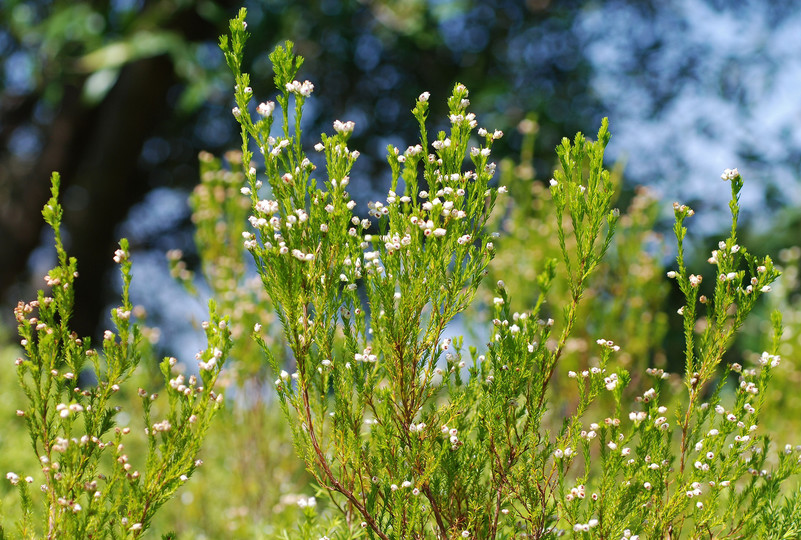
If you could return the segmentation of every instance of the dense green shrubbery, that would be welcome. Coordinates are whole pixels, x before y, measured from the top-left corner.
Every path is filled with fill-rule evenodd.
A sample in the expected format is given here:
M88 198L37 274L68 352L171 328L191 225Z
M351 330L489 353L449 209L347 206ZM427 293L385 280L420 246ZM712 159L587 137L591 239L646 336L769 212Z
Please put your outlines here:
M40 291L37 299L29 303L20 302L14 311L25 356L15 361L21 386L28 403L16 413L26 421L31 445L42 471L43 512L30 494L28 485L37 479L8 471L6 478L19 488L23 515L18 525L21 538L123 538L140 536L150 525L155 513L203 462L197 458L200 446L223 396L214 392L214 385L231 344L227 322L216 315L211 302L211 322L204 324L209 347L198 354L199 376L175 373L176 358L167 358L160 364L170 405L155 419L153 403L158 395L138 388L147 443L144 461L131 456L126 448L131 428L114 427L121 408L116 394L130 392L128 381L139 364L142 333L133 321L133 308L129 296L131 269L127 241L123 239L113 258L121 267L123 287L121 305L110 313L117 332L106 330L101 354L91 346L89 339L79 337L68 327L74 304L74 280L78 278L77 261L68 257L61 240L62 208L58 201L59 175L52 175L52 197L43 209L43 217L54 232L58 263L45 277L50 293Z
M670 272L684 295L685 370L683 395L662 396L666 372L650 367L641 391L626 391L632 375L611 360L621 347L597 334L598 358L567 375L576 381L577 403L558 418L545 415L551 404L550 383L579 321L580 306L593 274L612 243L620 212L611 207L615 186L602 161L609 135L604 122L594 143L579 135L557 148L561 167L550 182L559 259L537 260L536 297L532 310L513 314L505 285L499 281L487 354L463 356L461 339L444 337L447 325L471 303L495 249L485 226L501 188L490 187L496 167L489 160L493 140L503 134L478 129L479 145L471 147L471 133L478 127L464 87L457 84L448 102L451 127L430 143L426 125L429 94L421 94L412 112L421 127L420 144L403 151L389 147L392 182L386 201L370 204L370 220L357 217L345 186L357 154L346 146L353 124L335 121L333 136L324 135L315 149L326 154L325 190L311 176L315 168L302 149L300 128L303 104L314 86L294 80L301 63L288 43L272 54L283 135L272 137L274 103L260 103L256 122L251 118L249 77L239 71L246 35L243 12L220 43L236 79L236 116L241 126L254 233L243 234L283 328L297 370L290 376L265 344L264 350L278 378L275 384L298 451L317 480L350 523L360 522L370 537L432 537L552 536L562 529L604 537L660 537L671 534L754 536L764 532L757 518L778 494L778 485L800 467L792 451L780 454L778 466L769 474L762 470L768 455L767 437L756 432L770 372L776 366L782 319L774 315L772 342L756 369L722 365L723 355L758 299L779 275L770 258L756 259L737 243L738 198L743 182L736 170L723 173L731 188L732 228L709 260L717 268L711 299L700 294L701 276L688 272L684 258L685 221L694 212L684 205L674 204L678 270ZM251 140L261 152L272 199L260 198L261 182L252 161ZM544 306L559 270L564 286L561 303L547 312ZM721 395L731 369L740 374L740 387L730 400ZM290 100L294 99L294 132L289 123Z
M724 359L739 329L780 274L769 257L753 257L738 241L739 194L744 181L736 170L723 173L731 189L731 230L710 256L713 274L690 273L684 247L689 207L675 203L676 267L663 270L665 242L652 232L659 205L647 192L638 193L623 214L615 208L619 178L602 167L609 134L605 120L594 142L580 134L557 147L559 167L546 185L533 179L526 158L537 124L524 122L524 150L519 163L491 161L492 145L503 133L478 127L466 87L457 84L448 102L450 127L434 136L428 132L428 93L421 94L411 112L421 128L420 140L404 150L389 147L390 184L386 200L370 203L368 217L360 217L346 188L358 152L347 146L354 124L338 121L314 148L324 156L326 174L320 176L302 144L302 106L315 87L295 80L302 63L289 42L272 53L278 97L253 106L249 78L240 68L246 37L243 9L220 44L236 79L236 117L242 127L242 153L222 160L201 154L202 181L191 198L202 274L226 319L211 314L208 349L198 354L200 381L169 359L161 363L169 405L161 405L150 392L130 390L143 378L134 371L144 354L128 293L132 270L124 240L114 258L122 267L123 297L100 353L68 330L77 265L61 247L57 175L44 216L55 232L59 265L46 276L51 292L16 309L25 357L16 361L28 405L16 413L26 422L42 479L23 479L19 453L5 463L20 494L19 531L22 537L137 537L147 529L176 530L180 537L421 538L549 538L564 534L591 538L789 538L799 535L798 499L782 482L799 472L798 447L768 445L769 405L792 403L793 372L771 382L782 355L797 353L777 311L751 342L765 342L765 353L746 355L746 366ZM680 318L684 337L683 374L669 374L663 343L670 316ZM787 280L771 294L795 335L801 318ZM120 405L144 414L144 430L115 427ZM195 293L193 276L175 251L168 256L174 276ZM668 271L684 301L678 315L665 313ZM452 334L457 315L468 323L476 348ZM197 471L199 446L207 432L206 465ZM222 411L214 382L233 397ZM249 275L241 241L257 267L256 279ZM153 515L193 473L181 496ZM489 274L495 283L489 296L480 284ZM41 496L27 489L33 481L43 484Z

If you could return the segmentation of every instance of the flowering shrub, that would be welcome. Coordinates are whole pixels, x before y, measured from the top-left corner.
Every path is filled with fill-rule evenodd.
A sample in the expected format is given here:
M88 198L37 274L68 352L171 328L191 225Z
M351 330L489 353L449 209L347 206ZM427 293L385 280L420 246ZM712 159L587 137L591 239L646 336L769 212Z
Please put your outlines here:
M624 346L597 335L597 356L567 376L574 383L578 402L563 416L554 418L551 383L580 320L583 298L613 241L620 214L613 206L614 184L602 161L609 134L605 120L594 142L580 134L557 147L560 165L548 187L554 204L558 257L539 261L533 284L537 291L531 310L513 313L504 283L498 282L489 342L484 353L444 334L449 323L471 304L496 248L486 226L502 187L493 186L492 144L502 133L479 128L464 86L457 84L448 100L450 129L430 137L427 126L429 93L421 94L411 112L420 125L420 142L405 149L388 148L391 183L386 200L370 203L368 217L359 217L347 189L350 171L359 154L347 146L353 123L338 121L314 148L325 156L326 177L318 182L301 141L302 108L315 86L295 79L302 64L288 42L271 54L279 96L251 108L254 92L240 66L247 35L243 9L220 44L236 79L234 115L242 127L242 149L253 230L242 234L280 322L295 369L290 375L256 327L253 331L277 377L274 385L300 457L349 524L375 538L437 537L442 538L553 537L567 532L601 538L720 537L765 537L797 531L796 497L777 507L780 484L801 468L792 446L774 456L758 426L767 385L776 366L782 317L773 315L773 340L753 368L725 364L722 358L748 315L779 274L769 257L757 259L737 242L738 198L744 181L736 170L723 173L731 188L732 231L711 255L716 277L708 297L700 293L702 277L687 270L684 252L685 222L694 212L676 203L677 268L669 273L684 294L685 373L681 377L650 367L639 388L628 388L633 376L614 360ZM553 312L547 303L558 273L567 293ZM250 144L264 156L263 171L257 171ZM740 379L735 393L724 392L730 376ZM278 136L272 132L277 112L283 114ZM665 382L681 379L673 390Z
M137 538L149 527L155 513L202 464L198 457L199 447L224 396L214 393L214 385L231 344L227 321L216 315L213 301L210 305L210 322L204 324L208 343L207 349L198 353L199 376L176 373L176 358L167 358L160 364L169 404L160 419L154 418L157 395L140 388L138 394L143 414L146 449L145 460L138 460L125 449L132 432L129 427L114 427L120 411L118 394L128 394L128 382L140 361L141 332L135 322L129 295L131 271L127 240L122 240L113 260L120 265L123 285L121 306L110 311L116 331L105 331L101 352L91 346L89 338L81 338L69 329L70 316L74 308L74 280L78 278L76 259L68 258L61 239L62 208L58 201L59 175L52 175L52 196L42 211L45 220L54 232L58 264L45 278L51 293L40 291L35 301L18 303L15 314L26 358L16 359L18 378L28 400L27 407L16 412L27 424L33 450L42 468L43 515L27 486L38 480L10 472L5 477L18 487L24 515L18 525L21 538Z
M664 279L667 248L661 235L655 232L661 204L650 190L639 187L617 221L614 237L604 258L584 292L578 315L581 321L567 341L561 363L562 369L555 373L550 382L563 398L575 398L575 385L565 377L569 370L578 371L598 353L594 343L599 335L615 341L625 340L625 348L615 355L616 363L630 372L636 386L648 367L667 367L663 344L668 327L668 315L663 310L671 285ZM522 305L534 305L539 291L530 285L535 279L541 261L559 257L561 250L557 233L556 207L550 202L548 181L535 180L531 163L537 127L532 119L525 119L517 126L522 136L522 147L519 162L506 158L500 162L500 183L508 186L510 195L501 211L495 212L490 226L503 231L496 243L498 247L487 278L493 282L502 279L508 292ZM564 276L557 272L549 292L548 305L557 306L569 303L569 286ZM477 300L487 306L492 306L492 290L483 287ZM614 204L619 197L617 187L622 178L619 172L611 171L610 179L615 187ZM571 234L566 236L567 250L574 250ZM474 327L481 327L483 312L478 312ZM573 224L566 219L563 224L567 232Z
M199 155L201 182L195 188L189 198L195 232L195 243L201 262L202 276L216 302L219 311L229 316L233 344L227 366L238 375L238 381L244 383L265 370L257 346L249 336L250 330L257 321L271 328L275 322L271 316L272 307L267 301L259 279L247 275L247 265L240 248L242 235L248 225L246 219L250 211L249 200L237 196L244 180L244 175L241 170L241 156L236 152L228 152L222 161L205 151ZM171 275L183 284L191 294L198 296L194 273L189 270L180 250L171 250L167 254Z
M386 199L371 202L364 217L348 193L349 175L360 153L348 146L354 123L337 120L314 146L327 172L322 176L305 150L301 129L304 104L316 88L297 79L303 61L288 42L271 53L278 97L257 104L241 64L247 34L243 9L220 44L236 79L234 115L242 127L242 153L220 159L201 154L202 182L191 197L201 271L226 320L211 311L207 349L198 354L199 376L184 375L173 358L161 362L168 404L143 390L130 390L143 352L129 293L131 265L125 240L114 255L122 274L122 298L100 352L68 329L78 263L68 258L61 241L57 174L43 215L54 231L59 264L46 277L50 291L15 310L25 355L16 362L28 405L16 413L26 421L43 479L16 470L6 475L21 497L21 538L132 538L166 522L153 515L195 471L201 442L209 434L214 469L182 499L183 507L162 512L207 527L206 536L263 537L278 533L285 519L302 518L296 529L282 537L331 538L791 538L801 536L801 497L789 494L785 480L799 472L798 447L768 444L766 407L776 402L771 378L791 344L781 342L783 319L774 313L763 351L739 365L726 358L734 338L780 274L771 259L752 256L738 238L739 197L744 181L735 169L723 172L731 191L732 228L708 258L714 273L691 272L684 245L691 208L674 205L677 262L667 273L684 299L678 314L661 312L669 282L663 276L663 243L651 233L659 203L641 192L622 213L615 208L619 176L604 169L603 154L610 135L605 119L594 142L580 134L557 147L559 168L549 182L513 182L533 178L524 168L492 163L493 144L503 133L479 127L465 87L457 83L448 101L447 130L429 133L429 93L421 93L412 110L421 138L404 150L388 147L389 181ZM670 316L684 328L683 374L669 374L662 342ZM315 496L291 494L303 480L296 463L287 462L285 433L318 486ZM222 427L207 431L221 401L221 382L235 395ZM122 407L143 412L144 430L114 425ZM176 252L168 254L173 274L192 290L194 277ZM468 321L479 348L452 334L456 316ZM794 328L801 319L777 289L771 295ZM248 251L258 275L250 280L240 247ZM285 424L277 428L270 407L275 398ZM228 356L234 376L223 379L220 369ZM532 145L534 124L522 124L527 142ZM497 282L488 296L482 280ZM792 381L774 385L792 393Z

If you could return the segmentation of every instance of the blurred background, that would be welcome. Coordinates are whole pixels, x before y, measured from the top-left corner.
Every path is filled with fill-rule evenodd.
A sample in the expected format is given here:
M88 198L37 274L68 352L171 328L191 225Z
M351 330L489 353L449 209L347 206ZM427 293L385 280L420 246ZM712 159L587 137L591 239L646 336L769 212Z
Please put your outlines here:
M531 162L537 178L550 178L555 144L579 130L593 134L602 116L609 116L612 133L608 162L622 164L625 191L642 184L657 189L669 217L669 203L678 198L702 211L698 227L709 236L726 227L725 219L715 214L728 200L718 176L723 168L738 167L746 178L744 219L752 232L766 236L765 250L788 246L798 233L801 194L801 10L793 0L562 1L536 0L377 0L308 2L267 0L245 2L252 39L246 55L258 99L273 97L267 52L287 38L307 60L301 75L317 85L306 116L306 135L311 146L335 118L357 122L353 146L361 150L352 191L361 204L386 189L385 147L389 142L401 146L415 141L415 128L408 111L419 92L431 91L435 119L444 109L444 98L456 80L467 85L481 125L506 131L500 154L518 153L522 138L515 128L527 115L536 121L537 136ZM132 240L139 284L137 296L176 346L183 338L179 324L188 308L173 297L180 292L168 277L163 252L183 248L192 264L192 230L186 197L198 180L197 154L203 149L218 155L239 145L235 122L230 117L233 83L216 43L241 2L202 0L111 0L107 1L5 0L0 9L0 288L3 320L10 323L10 307L40 286L42 274L51 266L52 249L40 216L53 170L62 172L69 252L81 261L75 329L84 336L102 334L107 304L115 291L110 256L120 235Z
M420 92L431 91L431 129L446 128L445 101L456 81L466 84L480 125L507 133L492 152L501 162L499 177L511 190L510 204L493 225L503 232L490 282L502 278L524 310L538 264L557 251L546 185L555 164L554 149L562 137L581 131L593 138L604 115L609 117L612 136L606 159L621 183L621 230L590 298L584 336L577 336L566 362L584 365L590 344L600 335L622 343L632 372L653 364L680 370L681 327L674 313L682 301L664 272L673 265L672 202L677 199L698 211L691 223L692 269L707 271L709 252L728 232L729 188L719 178L723 169L738 167L744 178L741 243L776 258L786 273L739 342L731 362L763 349L768 308L781 308L788 328L782 353L791 362L770 400L783 411L801 411L801 371L792 366L801 349L801 300L798 276L801 229L801 8L795 0L324 0L320 1L246 0L251 39L245 57L257 101L274 99L268 52L288 38L307 60L299 75L316 85L304 117L304 136L310 149L335 119L356 121L351 147L361 152L349 187L363 216L368 201L384 197L389 183L385 146L414 144L419 134L409 111ZM55 264L52 239L41 218L53 171L61 171L67 251L80 262L73 327L80 335L101 336L119 296L112 256L119 237L130 238L134 263L133 302L146 308L156 358L169 354L188 359L205 344L196 323L205 317L205 298L216 285L196 280L200 295L191 295L170 274L165 252L180 248L188 269L202 275L201 261L223 261L213 251L214 211L204 254L197 251L189 197L205 172L208 191L197 191L193 210L201 214L212 190L225 185L225 162L197 160L203 150L220 157L242 144L232 114L234 84L216 42L242 3L225 0L0 0L0 360L9 366L16 355L12 306L34 297L45 273ZM226 408L203 453L208 464L165 512L157 532L171 527L195 538L253 538L295 525L297 493L314 494L292 449L284 421L258 399ZM23 459L22 428L10 405L0 412L0 467ZM10 370L0 380L0 403L16 403L21 396ZM251 390L270 386L258 355ZM478 342L469 318L462 326ZM796 419L784 432L801 430ZM223 307L237 309L236 297ZM217 237L219 254L227 249Z

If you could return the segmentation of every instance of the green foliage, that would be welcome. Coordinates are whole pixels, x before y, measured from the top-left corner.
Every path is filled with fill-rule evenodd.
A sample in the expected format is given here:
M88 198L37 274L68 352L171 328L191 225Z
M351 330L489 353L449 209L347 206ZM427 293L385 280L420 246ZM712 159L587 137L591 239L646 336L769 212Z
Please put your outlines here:
M202 65L198 57L202 46L169 26L178 11L184 17L191 16L195 2L185 2L177 6L170 2L153 2L147 10L140 10L134 5L114 5L50 0L36 5L18 0L7 0L1 16L5 28L12 37L30 51L35 51L35 77L30 83L49 101L60 100L67 82L86 80L81 89L83 103L93 107L104 100L119 78L122 68L139 60L165 55L174 63L176 74L186 83L180 96L177 108L187 111L197 108L207 99L214 85L218 83L219 73ZM206 5L206 14L210 19L220 15L215 5Z
M448 101L450 130L430 139L427 128L428 93L421 94L411 112L420 126L420 142L404 151L389 147L391 183L386 202L370 202L370 219L357 216L346 188L358 152L346 146L354 124L339 121L314 149L324 153L327 175L320 181L302 146L301 117L313 84L294 80L301 63L288 42L271 55L283 118L280 136L273 136L274 103L260 103L251 117L252 89L240 63L247 37L243 9L220 44L236 79L236 117L241 126L253 231L243 235L281 325L297 371L290 375L257 330L254 334L278 378L274 383L299 456L349 524L360 523L370 537L555 537L566 531L602 538L719 537L761 537L767 525L758 518L778 498L781 483L800 469L792 448L778 455L776 466L767 472L769 438L757 432L766 388L775 365L783 323L774 316L772 343L754 369L723 365L723 356L748 314L778 276L770 258L758 259L737 244L738 199L743 180L736 171L726 171L732 190L732 232L713 256L716 285L711 299L699 295L700 276L688 273L683 248L690 208L676 203L677 281L687 303L681 310L685 330L686 370L682 385L664 386L672 377L661 369L648 369L651 389L626 389L634 377L612 360L621 346L599 336L597 354L577 371L568 372L578 398L565 413L554 418L549 408L560 407L550 385L580 321L584 297L613 242L620 214L613 206L616 182L602 164L609 133L604 120L594 142L580 134L557 147L560 165L549 185L554 208L557 258L537 261L535 306L524 313L512 312L505 284L499 281L487 353L471 348L468 360L461 339L445 337L446 326L471 304L496 248L486 227L500 188L491 184L496 166L489 161L493 141L503 134L480 129L469 111L468 89L457 83ZM556 282L563 284L558 322L543 310ZM261 174L252 164L251 143L265 156ZM733 395L723 393L730 372L741 374ZM707 306L705 318L696 313L698 302Z
M273 328L272 307L268 302L259 280L247 275L247 267L241 248L241 238L246 228L250 205L246 198L238 197L244 178L241 168L243 158L236 152L228 152L223 161L203 151L199 156L201 181L189 197L195 231L195 242L201 262L202 276L218 306L218 311L228 314L233 344L227 366L237 373L237 381L243 384L265 370L256 345L248 336L255 324ZM172 249L167 255L171 275L195 296L199 296L194 273L188 270L181 251Z
M780 505L776 505L772 500L763 510L762 514L758 516L760 527L764 535L762 538L773 540L782 540L801 537L801 527L798 521L798 516L801 511L801 497L798 491L794 491L791 496L785 498Z
M650 366L666 367L662 343L667 329L667 314L663 312L669 285L664 278L663 262L666 250L663 239L654 231L659 213L659 203L648 190L639 187L618 220L614 236L603 261L595 270L596 278L587 282L576 317L581 321L568 339L560 363L563 369L554 373L550 384L566 403L576 399L576 387L567 377L568 371L581 371L596 353L594 343L599 335L619 343L625 341L625 348L616 354L617 364L630 372L635 382ZM501 183L509 186L510 196L502 212L496 212L491 225L504 231L496 242L498 249L491 265L489 278L494 282L502 278L510 295L523 305L535 305L540 291L530 285L552 270L541 261L558 260L561 256L555 205L548 200L549 183L535 180L531 163L538 126L532 117L517 126L523 137L519 162L506 158L500 163ZM570 288L567 277L561 272L555 272L547 300L540 308L547 317L558 313L558 307L570 304ZM476 310L470 318L473 328L482 325L487 309ZM491 290L480 291L478 307L493 305ZM562 216L561 225L566 232L572 230L572 219ZM619 171L610 175L616 191L621 180ZM565 239L567 251L573 251L575 242L569 234Z
M19 382L27 398L27 406L16 413L26 421L32 449L43 471L43 513L28 488L36 479L9 472L6 477L17 486L22 504L22 517L17 526L22 538L138 538L150 525L154 514L194 472L201 463L196 457L214 414L222 402L222 395L215 394L213 388L231 344L227 321L216 315L214 302L210 302L210 323L204 324L209 347L196 355L200 365L199 378L174 373L176 358L166 358L160 365L170 406L163 419L155 422L152 412L157 395L138 389L146 436L146 453L141 474L124 448L132 429L115 427L115 420L120 411L117 394L127 395L128 384L139 363L142 333L131 320L133 308L130 301L131 266L127 240L122 239L113 259L120 265L123 285L121 306L110 311L116 331L105 331L101 353L92 347L88 338L79 338L68 326L74 307L74 281L78 276L76 259L68 257L61 239L62 208L58 202L59 176L53 173L51 196L42 213L54 233L58 264L45 278L51 295L39 290L38 299L29 303L20 302L14 312L26 358L16 359Z
M61 241L57 175L44 216L54 231L59 264L46 276L51 291L15 310L26 358L17 359L22 395L0 386L5 402L29 401L21 410L34 452L29 466L15 441L25 435L20 420L0 431L0 459L9 468L42 467L42 493L13 472L1 489L6 515L18 517L18 537L138 537L149 527L165 538L550 538L561 536L604 538L795 538L800 534L799 495L786 480L799 472L798 447L771 448L769 408L794 406L798 371L771 379L780 360L797 352L798 300L769 257L753 257L738 239L740 176L735 170L723 174L731 186L732 229L709 258L715 274L703 281L684 249L691 209L676 203L677 265L669 274L685 302L681 312L684 374L669 374L662 344L667 325L664 244L652 231L660 205L647 193L638 193L623 212L616 211L620 175L603 169L603 154L610 135L604 120L594 142L580 134L557 147L558 167L551 182L534 181L529 164L537 124L525 122L522 161L491 163L493 143L504 134L479 128L465 86L456 84L448 100L449 130L429 133L429 93L421 93L412 110L421 138L404 151L390 146L387 201L371 202L368 217L359 217L347 189L358 151L352 149L353 123L337 121L315 146L326 164L322 175L303 149L302 109L315 86L296 80L303 62L288 41L272 53L278 97L255 106L249 75L241 72L247 34L242 10L220 42L237 82L235 116L242 127L242 151L219 159L201 153L201 183L190 198L202 275L226 320L211 314L207 349L199 354L201 381L179 374L182 365L169 358L160 364L167 400L140 389L136 367L149 359L128 297L132 269L124 240L115 256L122 269L123 294L100 352L69 330L77 263L68 258ZM727 357L739 330L758 318L759 300L765 293L785 315L751 328L750 346L763 354L743 354L745 368ZM196 293L194 276L175 251L168 256L174 276ZM145 431L125 427L119 409L143 414ZM479 346L469 347L452 329L466 319ZM779 256L793 277L798 253ZM213 386L235 396L224 410ZM248 251L259 275L251 280L243 252ZM203 467L197 470L199 446L206 435ZM232 376L219 371L227 355ZM194 473L179 497L169 498Z

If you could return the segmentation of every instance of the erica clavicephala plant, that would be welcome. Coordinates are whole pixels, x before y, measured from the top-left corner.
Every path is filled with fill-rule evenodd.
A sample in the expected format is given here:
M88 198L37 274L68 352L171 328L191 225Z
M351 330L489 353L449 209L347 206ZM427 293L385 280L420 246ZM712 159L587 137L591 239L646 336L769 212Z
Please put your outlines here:
M74 308L74 282L78 277L77 259L68 257L62 241L61 226L63 210L58 200L60 177L53 173L51 197L43 209L44 219L53 230L58 264L44 277L49 291L40 290L36 301L18 303L15 314L25 356L16 360L19 381L27 397L27 405L16 413L27 422L31 445L41 468L41 478L9 472L6 479L18 486L24 515L18 526L21 538L138 538L147 530L155 513L202 464L198 454L212 418L224 399L213 388L232 343L227 321L216 314L214 302L210 302L210 321L204 324L208 347L196 355L199 366L198 376L180 373L176 358L166 358L160 363L167 403L162 405L156 393L130 389L130 380L141 360L142 333L136 323L129 292L132 277L128 241L123 239L113 256L122 273L122 304L110 311L114 330L105 330L101 349L93 348L89 338L82 338L70 329L70 318ZM123 403L131 405L137 401L141 404L142 429L141 457L128 452L126 445L136 446L137 432L116 425ZM40 483L42 496L30 492L29 484Z

